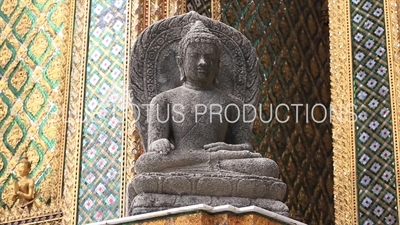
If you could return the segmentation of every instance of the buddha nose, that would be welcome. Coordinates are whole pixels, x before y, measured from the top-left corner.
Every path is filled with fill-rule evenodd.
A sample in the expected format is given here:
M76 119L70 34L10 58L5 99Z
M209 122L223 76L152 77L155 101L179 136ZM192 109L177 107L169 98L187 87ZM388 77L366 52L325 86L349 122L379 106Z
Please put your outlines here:
M206 62L204 56L201 56L199 59L198 65L201 66L206 66Z

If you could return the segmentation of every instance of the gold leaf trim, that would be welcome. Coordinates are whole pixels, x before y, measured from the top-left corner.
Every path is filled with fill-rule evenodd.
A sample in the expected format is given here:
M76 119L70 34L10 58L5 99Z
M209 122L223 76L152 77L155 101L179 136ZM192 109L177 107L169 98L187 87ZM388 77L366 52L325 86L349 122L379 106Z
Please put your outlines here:
M64 211L63 224L70 225L76 224L77 218L78 197L79 185L79 175L82 132L82 124L84 104L84 90L86 67L87 53L88 31L90 7L90 1L80 0L76 0L75 17L75 32L73 38L73 54L71 74L69 103L67 143L65 150L64 181L63 196L63 209Z
M169 17L185 13L186 11L186 1L184 0L167 0L167 13L166 17Z
M348 0L329 0L329 25L330 29L331 89L332 108L340 110L339 112L332 115L333 136L334 187L335 224L358 224L358 205L356 187L356 177L355 142L354 138L355 132L354 122L352 122L354 113L353 102L353 91L352 72L351 31L350 4ZM344 115L340 111L346 107L349 112Z
M123 128L123 133L122 138L123 149L121 159L121 179L120 202L120 217L124 217L126 213L127 205L125 197L127 193L126 194L127 186L127 182L129 182L127 179L129 171L127 163L127 158L128 152L131 146L129 144L129 128L128 123L129 125L128 115L129 95L128 89L129 83L129 62L130 50L131 34L135 29L136 26L131 26L132 21L136 21L133 17L134 13L133 12L131 17L130 13L135 11L139 9L134 9L130 1L127 1L126 8L127 15L126 16L126 33L125 31L126 37L125 47L124 74L124 93L125 99L124 97ZM141 6L140 2L135 6Z
M215 20L220 20L221 18L221 4L220 0L211 0L211 18Z
M395 162L396 182L396 186L398 187L400 180L400 153L399 155L400 147L399 133L400 131L400 93L400 67L399 36L399 32L398 28L399 22L398 11L400 6L398 4L396 0L384 0L385 25L387 46L388 64L388 69L390 89L392 120L393 143L394 151ZM396 188L397 204L399 204L399 189L400 188ZM397 205L397 215L400 216L400 209Z

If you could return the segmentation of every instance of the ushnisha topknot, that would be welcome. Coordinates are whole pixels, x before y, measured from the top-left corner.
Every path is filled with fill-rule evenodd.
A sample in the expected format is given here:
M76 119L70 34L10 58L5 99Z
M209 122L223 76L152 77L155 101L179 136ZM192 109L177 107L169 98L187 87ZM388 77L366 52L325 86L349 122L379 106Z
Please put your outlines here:
M217 48L219 54L221 51L222 46L221 42L218 37L217 37L209 31L209 29L202 23L203 22L198 20L192 25L190 29L187 33L181 40L179 43L178 51L178 55L182 57L184 57L187 48L190 43L210 43L215 44Z

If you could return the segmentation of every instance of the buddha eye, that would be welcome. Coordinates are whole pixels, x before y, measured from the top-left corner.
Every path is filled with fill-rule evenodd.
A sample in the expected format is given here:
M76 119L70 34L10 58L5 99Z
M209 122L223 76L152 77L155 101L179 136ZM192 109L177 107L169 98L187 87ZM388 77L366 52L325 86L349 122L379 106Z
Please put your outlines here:
M207 54L206 53L205 58L212 60L215 60L216 58L215 54Z
M187 55L194 58L199 56L198 55L197 53L196 53L190 53Z

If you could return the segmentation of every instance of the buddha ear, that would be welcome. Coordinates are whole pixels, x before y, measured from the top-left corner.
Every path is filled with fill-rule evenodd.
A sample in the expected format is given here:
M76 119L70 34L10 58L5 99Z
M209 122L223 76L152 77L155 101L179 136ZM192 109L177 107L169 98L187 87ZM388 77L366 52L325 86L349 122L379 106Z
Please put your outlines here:
M180 81L183 82L185 81L185 77L184 70L182 64L183 64L183 60L180 56L176 56L176 61L179 68L180 74Z
M219 84L218 79L218 74L220 73L218 72L214 78L214 84L217 85ZM217 63L218 66L217 66L219 72L220 65L220 60L221 62L220 57Z
M176 56L176 61L179 67L182 67L183 60L182 59L180 56Z

